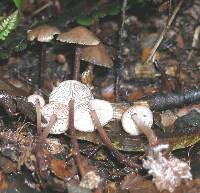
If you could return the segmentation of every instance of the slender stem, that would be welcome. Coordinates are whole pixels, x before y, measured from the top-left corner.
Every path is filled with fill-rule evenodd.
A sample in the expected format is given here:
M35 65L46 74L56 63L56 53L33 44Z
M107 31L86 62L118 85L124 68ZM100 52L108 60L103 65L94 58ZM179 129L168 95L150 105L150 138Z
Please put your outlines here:
M145 60L145 64L149 63L152 59L161 43L170 27L176 16L182 5L184 1L185 0L180 0L169 19L167 24L163 31L161 33L156 43L151 51L151 52L146 61Z
M74 125L74 101L72 98L69 103L69 127L71 131L71 137L73 149L75 153L75 157L76 161L81 177L83 177L85 172L84 171L83 165L82 165L80 153L79 149L79 145L76 137L76 131Z
M114 89L115 101L117 101L121 100L120 92L120 88L121 72L123 70L124 66L124 59L123 54L124 40L125 40L124 36L125 28L126 12L128 0L123 0L121 7L121 24L119 32L118 49L118 58L120 66L116 66L115 64L114 74L115 72L115 87Z
M80 63L81 51L81 47L77 47L75 53L75 62L73 74L73 79L75 80L79 80L80 76Z
M54 113L50 118L49 124L47 126L43 131L40 136L39 139L39 141L43 141L44 138L45 140L50 132L51 127L52 128L55 123L57 119L57 117Z
M50 1L49 2L40 7L38 7L40 8L36 10L32 13L31 17L34 17L35 16L46 9L47 8L53 5L53 3L54 2Z
M39 88L42 88L44 85L45 72L47 67L46 64L46 43L41 43L41 60L39 64L39 75L38 84Z
M108 136L104 130L99 120L95 111L96 110L91 110L91 116L94 122L95 126L97 129L101 138L108 148L115 156L117 158L119 162L130 167L135 168L139 168L137 169L142 168L137 164L128 159L116 149L114 147L112 144L112 143Z
M40 108L41 108L39 99L36 99L35 103L36 113L36 121L37 133L39 137L40 135L42 130L41 127L41 113Z
M137 116L133 115L132 114L132 118L135 123L139 129L140 130L145 134L149 142L150 146L154 146L154 145L158 144L158 140L157 137L154 132L149 126L145 125L143 121L140 120Z

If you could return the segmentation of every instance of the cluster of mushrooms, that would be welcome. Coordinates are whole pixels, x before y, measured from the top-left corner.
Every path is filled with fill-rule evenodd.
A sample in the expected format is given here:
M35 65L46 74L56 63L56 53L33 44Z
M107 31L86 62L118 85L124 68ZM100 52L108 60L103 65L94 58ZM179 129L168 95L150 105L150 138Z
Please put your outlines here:
M107 101L98 99L94 99L93 95L90 89L85 85L78 81L74 80L68 80L62 82L56 87L53 90L50 94L49 99L49 103L45 105L45 101L41 96L37 95L32 95L28 97L28 101L34 104L37 98L40 102L41 112L45 119L49 122L52 115L55 114L57 118L57 120L51 129L49 134L58 134L65 133L68 128L69 116L69 109L68 105L71 99L75 100L74 111L74 120L75 128L80 131L85 132L92 132L96 129L92 119L90 115L90 111L95 110L95 111L102 126L106 125L113 117L113 109L111 104ZM121 117L122 125L125 131L131 135L138 135L142 133L137 125L134 120L136 118L142 122L142 125L147 125L150 129L153 124L153 115L151 111L148 106L142 105L135 105L126 110ZM47 123L42 125L44 128L47 124Z
M38 95L32 95L28 97L28 101L36 105L37 118L37 122L42 124L37 124L38 130L42 129L39 127L48 128L47 134L61 134L66 132L70 127L72 135L75 135L75 129L84 132L92 132L97 130L101 138L108 148L122 164L135 168L141 168L141 166L133 162L118 151L113 146L103 127L114 118L121 119L122 127L125 131L131 135L139 135L144 132L149 142L150 149L146 160L143 160L143 167L149 170L149 174L153 175L153 179L158 189L161 190L167 189L171 192L179 185L182 179L192 179L190 168L188 164L173 157L166 159L163 154L162 151L169 148L169 145L160 143L156 136L151 128L153 124L153 114L148 105L149 104L137 104L132 106L121 113L117 112L113 105L107 101L98 99L95 99L91 91L91 87L92 77L90 84L84 85L84 78L81 78L82 82L79 82L80 72L80 60L84 60L90 63L85 73L89 73L91 77L93 69L93 64L104 66L110 68L113 66L112 60L107 53L104 47L91 31L83 27L76 27L67 32L61 33L57 28L46 25L36 27L36 28L28 32L28 39L32 41L32 40L36 39L41 42L48 42L53 39L54 35L59 34L57 40L64 42L78 44L75 54L75 60L73 80L66 80L60 83L50 94L48 104L46 104L43 98ZM91 189L96 188L99 183L99 177L93 173L88 172L87 174L91 176L89 182L93 179L98 179L91 187ZM44 70L45 70L43 63L40 72L41 81L43 81ZM47 123L41 123L41 113L47 121ZM77 141L72 141L73 148L78 147ZM80 167L81 176L86 176ZM44 63L44 55L42 51L42 60ZM77 166L79 162L80 158L77 158Z
M53 26L47 25L42 25L32 29L28 31L28 40L31 41L36 40L40 42L42 47L41 52L41 59L38 67L39 71L39 87L42 88L44 83L44 78L46 67L45 57L46 43L44 42L49 42L53 39L55 35L58 35L57 38L60 42L64 42L70 44L76 44L77 46L75 52L75 63L73 73L74 71L73 78L75 80L79 80L80 68L80 59L89 63L89 64L86 70L82 74L81 78L82 82L87 84L87 86L92 87L93 75L93 71L94 65L102 66L107 68L111 68L113 66L113 62L102 43L101 44L99 40L91 31L84 27L77 27L73 28L67 32L61 33L59 29Z
M81 77L82 83L77 80L79 80L80 66L80 59L89 62L88 69L83 73L92 73L93 69L93 64L110 68L113 66L113 62L103 45L95 35L91 31L84 27L75 27L68 31L61 33L59 29L54 26L46 25L41 25L28 31L28 40L32 41L35 39L40 42L50 42L54 37L54 35L58 35L57 40L63 42L77 44L75 55L75 60L73 80L64 81L51 92L49 99L49 104L44 105L44 100L40 98L41 112L48 121L49 121L51 115L56 113L57 120L50 132L52 134L57 134L64 133L67 127L69 114L68 104L71 98L75 100L75 119L74 121L76 129L80 131L93 132L95 127L89 114L91 109L95 110L102 126L108 123L113 118L113 110L111 104L108 102L103 100L95 99L94 98L91 92L91 84L87 85L84 85L84 76ZM137 127L132 118L132 114L136 113L141 120L151 128L153 121L153 115L148 106L142 105L132 107L125 112L122 117L122 124L125 131L132 135L138 135L142 133ZM46 68L44 63L39 66L42 67L40 71L41 83L43 80L44 72ZM45 55L43 51L46 44L42 44L42 57ZM44 59L40 59L43 63ZM29 99L33 97L29 97Z

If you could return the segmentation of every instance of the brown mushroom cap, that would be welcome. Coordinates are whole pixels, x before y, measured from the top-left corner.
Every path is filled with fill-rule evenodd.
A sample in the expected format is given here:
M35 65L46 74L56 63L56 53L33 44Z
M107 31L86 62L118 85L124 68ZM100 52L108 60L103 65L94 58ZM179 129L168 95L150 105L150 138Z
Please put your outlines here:
M82 48L81 59L81 60L86 61L93 64L100 66L105 66L103 67L111 68L113 66L113 62L111 58L107 52L103 45L99 44L100 45L92 46L87 46L89 47Z
M53 26L47 25L41 25L39 26L38 26L33 29L28 31L28 35L27 39L30 41L34 41L32 40L37 39L37 41L42 42L48 42L52 40L54 36L54 35L59 34L60 34L60 30Z
M87 28L83 27L76 27L67 32L62 33L57 37L57 41L58 40L62 42L72 43L84 45L95 45L99 44L99 41L97 37L90 31Z

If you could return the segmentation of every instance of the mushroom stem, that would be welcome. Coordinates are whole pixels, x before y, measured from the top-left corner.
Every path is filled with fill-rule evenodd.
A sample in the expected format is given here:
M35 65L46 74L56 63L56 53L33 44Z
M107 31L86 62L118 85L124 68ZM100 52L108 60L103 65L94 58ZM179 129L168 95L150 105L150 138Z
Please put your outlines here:
M95 111L96 110L91 110L91 112L90 113L93 120L96 128L97 128L97 132L98 131L101 138L111 152L113 152L113 153L120 163L121 163L130 167L135 168L141 169L140 168L142 167L128 159L116 149L113 146L111 141L106 133L103 128L101 124Z
M94 73L93 75L94 65L90 63L89 63L86 69L81 75L81 82L87 86L91 89L93 89L93 85Z
M43 141L44 138L45 140L50 132L51 127L52 128L55 123L57 119L57 117L54 113L50 118L49 124L47 126L40 135L39 140L39 141Z
M80 154L79 147L76 136L76 131L74 125L74 101L72 98L69 102L69 127L71 131L71 137L73 149L75 153L75 157L79 172L81 176L82 177L83 177L85 172L84 171L83 164L82 166L81 158Z
M41 105L40 107L40 103L39 99L36 99L35 101L36 115L36 121L37 133L39 137L40 135L42 130L41 127L41 113L40 109Z
M77 47L75 53L75 62L73 74L73 79L75 80L79 80L80 74L80 66L81 52L82 48L81 47Z
M47 67L46 64L46 44L42 42L41 47L41 60L38 67L39 69L39 77L38 84L39 88L42 88L44 86L45 72Z
M143 123L145 122L143 122L136 116L132 115L132 118L135 123L139 129L140 130L145 134L149 142L150 147L151 146L155 146L154 145L158 144L158 140L157 137L152 129L148 126Z

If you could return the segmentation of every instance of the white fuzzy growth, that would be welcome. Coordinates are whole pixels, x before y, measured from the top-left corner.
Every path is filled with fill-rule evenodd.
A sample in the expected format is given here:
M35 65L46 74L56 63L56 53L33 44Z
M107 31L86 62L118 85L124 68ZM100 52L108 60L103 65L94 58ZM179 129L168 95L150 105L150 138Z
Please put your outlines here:
M153 176L153 180L155 184L159 191L168 190L169 192L173 192L177 186L179 186L181 182L181 180L190 180L192 179L192 175L190 171L190 167L187 163L180 160L174 157L169 157L171 158L167 159L163 156L161 152L160 152L156 158L149 156L148 155L147 160L143 160L143 166L144 168L149 170L148 173Z
M76 104L82 102L89 102L89 100L93 99L93 96L89 88L85 85L78 81L74 80L66 80L68 81L64 81L57 86L59 87L54 88L54 89L51 93L49 99L49 103L53 102L64 103L62 104L68 105L69 101L72 99L74 99Z
M80 186L84 188L86 188L91 190L97 188L101 180L100 176L98 175L93 171L90 171L86 173L83 177L80 183Z
M151 128L153 124L153 114L151 110L146 106L142 105L136 105L134 106L133 106L128 109L123 113L121 121L122 121L122 125L124 130L131 135L137 135L141 134L141 132L138 128L134 121L134 118L132 117L137 117L137 119L141 120L142 123L143 121L143 125L145 125Z
M28 96L27 100L29 101L27 102L33 103L35 106L36 102L36 99L38 99L40 103L41 108L42 107L45 105L45 101L43 97L39 95L35 94Z

